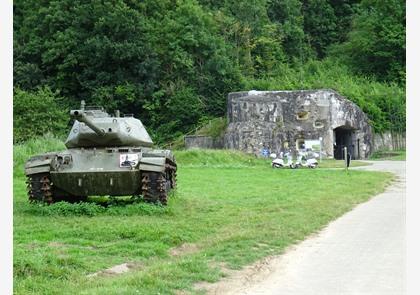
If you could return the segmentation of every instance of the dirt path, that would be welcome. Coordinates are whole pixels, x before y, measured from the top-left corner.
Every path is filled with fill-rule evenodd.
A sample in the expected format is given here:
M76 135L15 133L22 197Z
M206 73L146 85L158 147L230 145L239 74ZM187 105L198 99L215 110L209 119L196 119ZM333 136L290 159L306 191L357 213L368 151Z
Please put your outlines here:
M295 295L318 294L329 295L366 294L391 295L405 294L405 161L372 161L373 165L355 168L354 169L387 171L395 173L398 177L397 181L383 193L362 204L331 223L318 234L289 249L283 255L267 258L232 274L218 283L199 286L207 290L207 294L245 294L249 295L272 294L291 294Z

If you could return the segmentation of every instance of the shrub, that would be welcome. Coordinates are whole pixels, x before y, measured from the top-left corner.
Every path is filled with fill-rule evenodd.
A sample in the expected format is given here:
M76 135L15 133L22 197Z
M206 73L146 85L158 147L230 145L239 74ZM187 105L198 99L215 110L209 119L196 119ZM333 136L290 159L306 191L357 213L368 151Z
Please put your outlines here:
M32 138L50 133L57 135L64 135L68 121L67 110L60 105L62 98L58 96L58 92L52 92L50 88L44 87L31 92L22 90L18 88L14 91L13 105L14 109L13 119L14 121L13 129L14 143L22 142Z

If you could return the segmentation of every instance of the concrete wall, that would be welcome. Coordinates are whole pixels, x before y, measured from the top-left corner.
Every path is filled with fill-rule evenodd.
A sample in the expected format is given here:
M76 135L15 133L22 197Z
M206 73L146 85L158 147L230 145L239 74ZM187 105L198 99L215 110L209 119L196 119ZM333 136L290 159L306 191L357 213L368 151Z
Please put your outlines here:
M405 134L397 134L389 132L386 132L382 134L374 134L373 137L372 151L385 150L400 150L406 148L406 141ZM224 148L225 143L223 138L219 138L213 139L212 137L192 135L190 136L185 136L184 141L187 149L195 148L210 149L220 149ZM324 138L323 139L323 150L327 148L331 143L329 138L333 138L331 134ZM246 143L245 142L246 152L253 153L253 146ZM255 135L251 131L250 136ZM237 137L236 140L240 140ZM251 129L251 125L249 129Z
M401 134L388 132L386 132L382 134L374 134L373 141L373 147L374 151L383 150L401 150L406 148L406 139L405 134Z

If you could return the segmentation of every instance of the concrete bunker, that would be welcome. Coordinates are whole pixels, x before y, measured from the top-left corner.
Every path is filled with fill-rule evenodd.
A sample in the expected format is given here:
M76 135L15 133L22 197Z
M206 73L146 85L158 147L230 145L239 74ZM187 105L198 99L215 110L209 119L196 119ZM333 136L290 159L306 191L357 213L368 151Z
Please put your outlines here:
M258 91L236 92L228 94L228 127L224 139L225 148L237 149L242 151L259 155L264 147L268 147L270 151L277 153L288 150L294 152L304 149L321 150L323 155L331 158L342 159L345 145L353 159L366 158L372 151L372 131L367 117L357 105L343 97L333 90L327 90L269 91Z

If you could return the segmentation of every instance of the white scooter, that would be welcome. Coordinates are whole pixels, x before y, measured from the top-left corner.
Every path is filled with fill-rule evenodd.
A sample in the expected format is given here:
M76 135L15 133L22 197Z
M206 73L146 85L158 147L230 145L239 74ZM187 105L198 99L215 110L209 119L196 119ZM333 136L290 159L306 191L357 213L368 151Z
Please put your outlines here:
M277 159L277 156L272 162L272 168L279 168L288 167L292 169L296 168L296 167L292 160L292 156L290 152L288 152L284 154L284 157L286 157L287 161L286 163L283 159L283 153L280 153L280 155Z
M295 168L304 167L315 169L318 165L318 161L314 158L306 159L303 154L299 153L297 160L295 164Z

